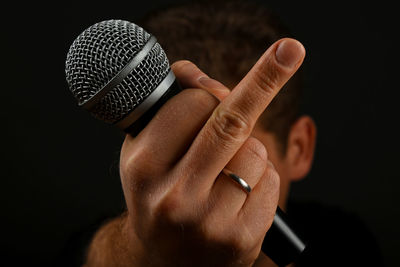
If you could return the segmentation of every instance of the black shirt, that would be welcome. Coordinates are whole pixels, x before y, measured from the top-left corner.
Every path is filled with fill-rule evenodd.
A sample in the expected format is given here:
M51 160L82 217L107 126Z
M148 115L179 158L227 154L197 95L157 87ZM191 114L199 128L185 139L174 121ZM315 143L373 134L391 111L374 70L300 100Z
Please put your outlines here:
M308 242L305 250L299 259L296 266L372 266L377 267L384 266L382 255L375 238L366 226L356 214L346 212L339 208L323 206L317 203L289 203L287 212L291 219L296 222L296 225L304 235Z

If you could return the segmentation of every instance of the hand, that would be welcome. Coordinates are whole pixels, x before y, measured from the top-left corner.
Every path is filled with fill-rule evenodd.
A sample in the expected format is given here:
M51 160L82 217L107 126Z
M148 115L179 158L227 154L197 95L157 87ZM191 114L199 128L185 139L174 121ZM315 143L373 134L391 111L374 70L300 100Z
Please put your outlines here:
M300 43L292 39L283 39L275 43L269 48L245 77L231 92L222 84L209 78L193 64L187 61L179 61L171 66L182 87L187 88L166 103L148 125L136 138L127 135L121 151L120 169L123 188L128 210L128 216L124 228L127 232L129 243L129 251L138 265L153 266L251 266L260 252L262 241L273 220L279 197L279 177L268 159L267 151L261 142L250 136L257 119L281 88L299 67L304 57L304 48ZM243 178L253 189L248 195L230 178L221 173L224 167Z

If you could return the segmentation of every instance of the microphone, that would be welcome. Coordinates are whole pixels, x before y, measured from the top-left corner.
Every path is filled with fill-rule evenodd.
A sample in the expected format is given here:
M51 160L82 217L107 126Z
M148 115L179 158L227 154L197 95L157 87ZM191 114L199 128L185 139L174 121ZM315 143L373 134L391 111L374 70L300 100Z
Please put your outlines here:
M181 91L180 87L170 67L166 54L155 38L140 27L131 22L120 20L107 20L95 24L85 30L75 39L68 52L66 62L66 79L71 92L78 101L78 105L86 109L95 117L108 123L115 125L129 134L136 135L142 130L166 101ZM286 214L278 207L271 227L266 234L262 249L278 266L284 266L296 260L305 248L305 244L295 231Z

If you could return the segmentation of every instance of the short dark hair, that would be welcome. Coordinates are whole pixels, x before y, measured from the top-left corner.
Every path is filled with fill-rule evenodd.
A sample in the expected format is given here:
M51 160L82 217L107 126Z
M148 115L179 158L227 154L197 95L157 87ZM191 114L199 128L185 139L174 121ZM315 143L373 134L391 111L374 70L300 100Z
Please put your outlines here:
M166 52L171 62L183 59L190 60L206 73L212 77L222 82L229 87L233 87L242 79L263 53L272 43L283 37L290 37L291 35L287 29L272 12L262 6L250 1L221 1L213 0L173 6L169 8L156 11L146 16L141 23L145 29L157 37L159 42ZM281 146L281 151L285 155L288 135L294 121L298 119L302 92L302 79L299 71L292 78L282 89L260 118L258 122L264 129L274 134Z

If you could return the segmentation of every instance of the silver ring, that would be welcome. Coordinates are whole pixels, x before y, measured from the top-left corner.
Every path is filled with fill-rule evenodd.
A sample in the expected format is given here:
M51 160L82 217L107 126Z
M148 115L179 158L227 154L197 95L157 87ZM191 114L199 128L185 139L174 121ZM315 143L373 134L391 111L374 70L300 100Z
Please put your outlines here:
M251 191L251 188L247 182L245 181L239 176L235 174L227 169L223 169L222 172L226 175L231 178L240 185L242 189L243 189L248 193L252 192Z

